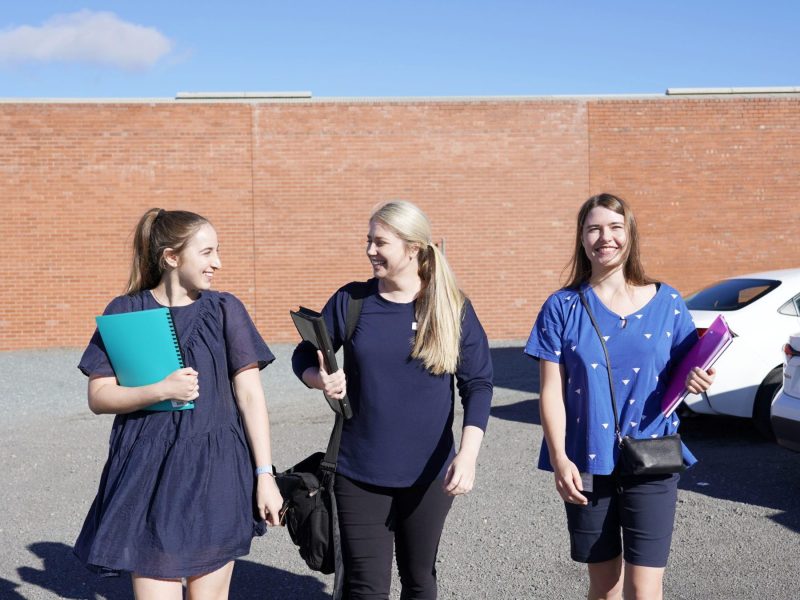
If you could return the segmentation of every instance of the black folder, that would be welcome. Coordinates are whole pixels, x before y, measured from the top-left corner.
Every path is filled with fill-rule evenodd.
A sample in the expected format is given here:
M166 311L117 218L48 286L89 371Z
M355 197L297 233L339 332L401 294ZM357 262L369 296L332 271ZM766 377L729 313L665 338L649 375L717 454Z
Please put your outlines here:
M297 311L289 311L292 319L302 339L310 343L318 350L322 351L326 371L332 374L339 369L324 319L320 313L301 306ZM352 410L347 395L340 399L333 399L325 395L326 399L332 410L347 419L352 418Z

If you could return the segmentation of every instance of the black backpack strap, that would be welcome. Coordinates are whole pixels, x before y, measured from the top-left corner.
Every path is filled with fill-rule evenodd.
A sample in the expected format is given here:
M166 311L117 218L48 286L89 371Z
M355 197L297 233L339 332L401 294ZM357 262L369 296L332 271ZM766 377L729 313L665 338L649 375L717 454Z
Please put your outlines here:
M349 284L344 288L348 295L348 303L346 316L345 345L349 342L355 330L360 314L364 299L368 294L373 281L365 282L353 282Z
M346 376L349 381L357 372L357 364L353 357L351 340L359 319L364 298L368 295L373 284L374 279L366 282L353 282L349 284L344 288L348 295L348 302L346 314L344 347L343 351L344 357L344 368Z
M348 301L345 325L344 358L344 369L348 379L355 363L351 356L352 352L350 342L359 318L364 299L370 290L371 282L353 282L344 287L348 295ZM320 463L323 470L335 474L344 418L336 412L334 425L324 459Z

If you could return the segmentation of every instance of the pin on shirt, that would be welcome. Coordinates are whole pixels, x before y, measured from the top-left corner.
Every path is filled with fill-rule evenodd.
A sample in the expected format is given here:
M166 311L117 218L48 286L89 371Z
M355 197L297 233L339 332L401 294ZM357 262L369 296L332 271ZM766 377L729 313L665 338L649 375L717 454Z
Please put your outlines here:
M413 323L412 321L411 327L412 331L416 331L417 329L417 323L415 320Z

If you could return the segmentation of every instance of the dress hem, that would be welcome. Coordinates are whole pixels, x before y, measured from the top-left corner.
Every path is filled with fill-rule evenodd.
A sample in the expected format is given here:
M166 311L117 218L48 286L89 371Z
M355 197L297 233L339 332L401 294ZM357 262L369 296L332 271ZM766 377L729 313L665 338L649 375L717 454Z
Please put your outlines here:
M230 562L246 556L250 553L250 544L248 543L247 548L234 551L230 557L200 566L199 565L188 569L180 574L168 574L164 572L149 572L145 570L138 570L130 565L111 566L109 565L101 565L85 560L73 550L73 554L80 560L88 570L102 576L110 576L113 574L119 575L123 573L132 573L145 578L168 579L179 579L212 573Z

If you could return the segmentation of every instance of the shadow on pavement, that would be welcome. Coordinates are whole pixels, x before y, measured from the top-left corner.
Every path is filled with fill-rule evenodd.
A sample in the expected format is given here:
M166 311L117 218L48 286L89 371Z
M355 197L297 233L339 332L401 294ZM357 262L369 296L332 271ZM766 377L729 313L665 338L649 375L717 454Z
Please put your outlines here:
M43 561L43 569L22 566L17 570L21 580L54 594L60 598L79 600L133 600L130 578L126 574L116 577L102 577L87 570L73 554L70 546L56 542L38 542L27 546L29 550ZM330 597L325 591L325 584L314 576L299 575L283 570L248 561L238 560L235 565L230 594L230 600L242 600L256 597L265 600L322 600ZM25 599L17 590L18 584L0 578L0 598L11 600Z
M539 385L539 369L538 362L523 353L523 347L518 346L514 347L497 347L490 350L494 371L494 386L532 393L538 393Z
M539 370L538 363L530 357L523 354L522 346L492 348L491 353L494 369L494 383L495 387L538 394L539 388ZM539 399L527 399L511 404L493 406L490 412L491 416L496 418L530 424L540 425L539 408Z
M712 497L769 508L781 512L769 518L793 531L800 533L800 504L796 501L800 493L800 454L794 453L766 440L757 433L749 420L729 417L690 415L683 418L680 431L683 440L699 461L695 466L682 474L679 488Z
M260 598L264 600L321 600L330 599L331 595L325 592L325 584L317 578L310 575L297 575L284 570L245 560L237 560L233 573L233 579L231 586L230 600L243 600L253 598Z
M235 566L230 593L230 600L248 600L254 598L265 600L330 600L330 593L326 593L325 584L314 576L308 575L299 575L258 563L238 559Z
M16 590L19 586L15 583L5 579L0 578L0 598L7 600L25 600L23 596L19 594Z
M528 399L513 404L493 406L490 410L490 416L505 420L516 421L521 423L530 424L541 425L539 410L539 403L538 399Z
M28 546L29 550L41 559L43 565L42 570L25 566L17 568L20 579L26 583L50 592L60 598L82 600L94 600L107 599L132 600L133 596L129 576L102 577L87 570L83 565L72 553L72 547L58 542L38 542Z

